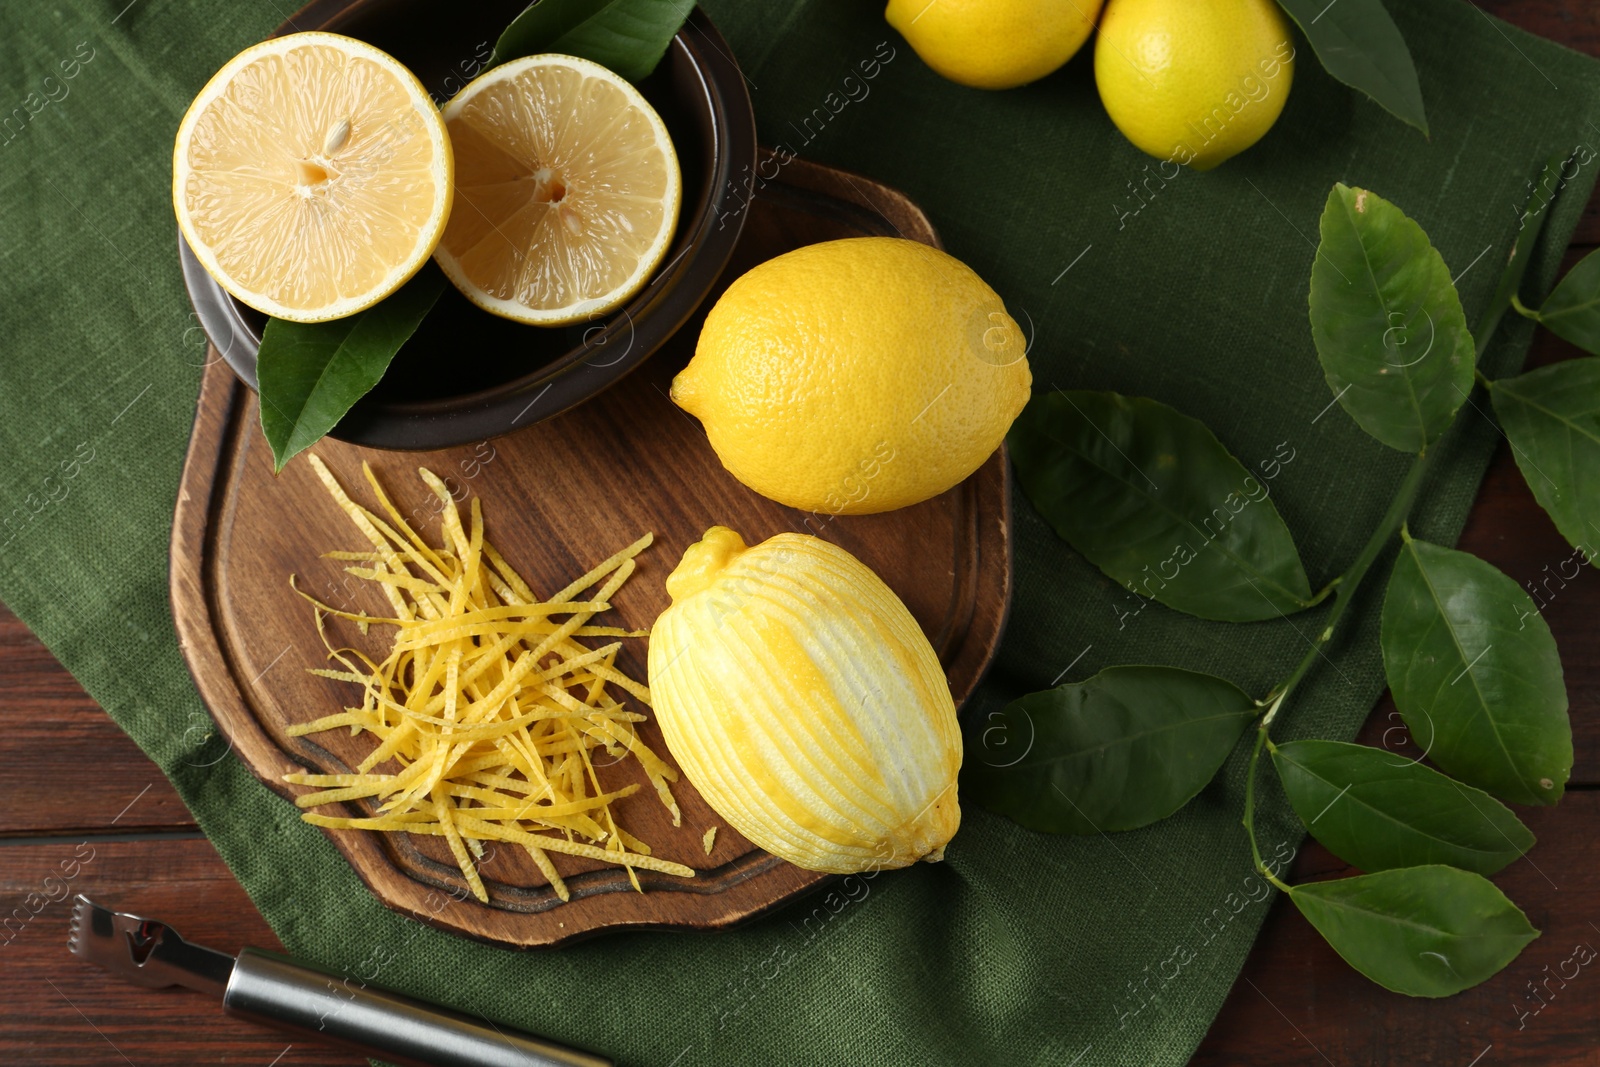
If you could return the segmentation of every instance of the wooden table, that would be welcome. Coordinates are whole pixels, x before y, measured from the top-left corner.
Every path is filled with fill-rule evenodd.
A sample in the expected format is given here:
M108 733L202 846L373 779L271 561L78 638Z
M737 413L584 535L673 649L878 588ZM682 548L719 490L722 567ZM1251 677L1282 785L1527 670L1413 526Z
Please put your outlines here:
M70 892L134 900L196 941L231 951L246 945L274 948L278 943L164 778L14 617L0 607L0 704L9 710L0 741L0 916L20 907L31 917L0 928L0 1061L7 1064L268 1065L357 1065L364 1061L221 1016L214 1005L194 994L144 991L69 959L65 948ZM1565 984L1555 972L1579 942L1600 947L1600 624L1600 575L1589 567L1553 596L1544 613L1563 652L1577 754L1567 796L1557 808L1520 811L1540 840L1535 850L1496 879L1544 933L1504 972L1470 992L1438 1002L1385 993L1345 966L1283 899L1276 901L1252 955L1192 1064L1208 1067L1226 1064L1435 1064L1476 1067L1600 1065L1600 968L1586 968ZM1502 445L1460 543L1521 582L1540 581L1572 552L1536 504ZM1600 9L1590 0L1477 0L1478 7L1588 54L1600 55ZM1295 881L1338 871L1344 865L1309 840L1294 868ZM1363 731L1367 744L1399 743L1392 703L1384 699ZM1589 206L1569 254L1569 264L1600 242L1599 196ZM1541 331L1530 358L1531 367L1580 355L1570 346ZM41 804L69 774L80 784L72 805Z

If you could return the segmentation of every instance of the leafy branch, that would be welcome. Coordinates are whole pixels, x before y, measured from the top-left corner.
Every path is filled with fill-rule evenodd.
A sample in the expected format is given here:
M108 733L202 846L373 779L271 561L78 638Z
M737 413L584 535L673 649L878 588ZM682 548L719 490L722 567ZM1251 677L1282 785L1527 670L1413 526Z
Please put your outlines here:
M1570 541L1595 562L1586 540L1600 532L1600 359L1578 359L1504 380L1490 380L1475 364L1509 307L1551 325L1591 352L1600 352L1600 254L1580 263L1535 312L1516 296L1549 210L1529 213L1474 341L1444 261L1415 222L1371 191L1336 185L1327 200L1310 287L1310 323L1318 358L1334 399L1371 437L1415 457L1357 557L1314 596L1291 536L1265 489L1202 424L1155 400L1064 390L1034 398L1009 438L1021 486L1060 536L1127 589L1198 617L1243 622L1304 610L1333 596L1321 628L1300 660L1258 701L1223 679L1170 667L1112 667L1085 681L1025 696L969 729L978 760L968 761L963 789L981 804L1033 829L1073 834L1135 829L1168 817L1206 786L1253 723L1242 817L1254 865L1356 969L1388 989L1416 996L1447 996L1480 983L1507 965L1539 933L1488 878L1527 851L1535 838L1505 803L1551 805L1561 797L1573 757L1567 697L1555 642L1532 600L1515 582L1482 559L1413 537L1408 523L1431 464L1474 387L1485 387L1535 495ZM1393 700L1425 755L1411 761L1377 748L1328 740L1275 741L1271 734L1299 685L1325 654L1366 578L1399 538L1382 608L1380 646ZM1291 806L1311 834L1362 875L1291 886L1262 859L1255 831L1257 776L1265 752Z

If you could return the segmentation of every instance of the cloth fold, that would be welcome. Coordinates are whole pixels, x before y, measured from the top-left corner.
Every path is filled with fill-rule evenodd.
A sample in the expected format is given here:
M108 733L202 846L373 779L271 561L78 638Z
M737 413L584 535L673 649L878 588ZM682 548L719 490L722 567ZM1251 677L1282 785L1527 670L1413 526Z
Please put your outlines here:
M188 100L220 64L286 17L284 9L211 0L64 0L0 14L0 83L13 110L0 116L0 338L0 437L5 451L0 594L172 779L199 822L291 951L334 969L605 1052L627 1065L1184 1064L1228 991L1268 905L1239 827L1243 755L1176 817L1140 832L1077 838L1038 836L970 806L945 863L851 880L741 930L713 935L617 934L556 951L512 952L457 939L382 908L320 833L222 751L179 655L166 593L168 531L205 345L181 286L169 200L171 139ZM1519 226L1537 161L1599 138L1600 65L1502 24L1461 0L1390 0L1417 61L1434 134L1427 140L1326 75L1302 40L1288 108L1262 143L1209 174L1173 170L1131 148L1100 108L1087 49L1059 73L1024 89L986 94L940 80L884 22L878 6L850 0L803 0L779 12L733 0L704 2L747 72L764 142L897 185L927 209L950 249L992 283L1031 333L1036 386L1103 388L1158 398L1206 421L1249 468L1263 472L1317 585L1344 569L1382 513L1406 464L1332 407L1309 336L1306 297L1321 205L1335 180L1372 188L1419 220L1456 274L1470 319L1484 307ZM1118 662L1162 663L1210 671L1261 694L1299 658L1318 613L1242 627L1202 622L1135 599L1074 554L1019 497L1016 520L1016 600L1002 653L967 715ZM1351 737L1383 686L1375 637L1383 571L1377 572L1340 637L1282 715L1283 736ZM1424 489L1415 532L1452 544L1498 437L1477 396ZM1596 177L1591 163L1564 180L1526 288L1546 290ZM1264 852L1286 862L1302 833L1267 774L1258 825ZM1517 319L1503 325L1482 362L1491 377L1516 371L1532 333Z

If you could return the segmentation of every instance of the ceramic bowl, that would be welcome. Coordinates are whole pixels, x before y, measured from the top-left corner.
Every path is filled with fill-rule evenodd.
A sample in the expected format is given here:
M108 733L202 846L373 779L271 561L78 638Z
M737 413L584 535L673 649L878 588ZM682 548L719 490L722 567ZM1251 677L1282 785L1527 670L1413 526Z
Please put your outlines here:
M650 282L621 309L593 321L563 328L542 328L515 323L483 312L450 286L416 333L398 353L381 383L351 409L331 434L340 440L383 449L414 450L443 448L502 435L558 414L596 395L629 373L674 334L701 304L728 262L744 221L742 188L753 168L756 146L752 108L744 79L726 43L698 8L675 37L659 66L638 88L663 118L674 141L683 178L683 202L671 249ZM499 33L524 6L523 0L450 5L451 19L443 21L433 0L319 0L298 11L278 32L323 29L366 40L407 64L441 103L462 88L482 67ZM204 271L180 235L179 248L186 287L204 330L217 350L247 387L256 389L256 359L265 316L232 298Z

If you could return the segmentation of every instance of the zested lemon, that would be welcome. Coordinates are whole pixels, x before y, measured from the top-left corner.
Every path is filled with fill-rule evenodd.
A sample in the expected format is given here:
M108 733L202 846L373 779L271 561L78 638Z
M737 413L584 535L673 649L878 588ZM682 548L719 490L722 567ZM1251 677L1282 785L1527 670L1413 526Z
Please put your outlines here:
M672 603L653 624L647 662L653 706L672 755L708 804L741 833L763 849L806 869L842 873L903 867L919 860L938 861L961 821L956 787L963 743L946 677L928 640L903 603L872 571L848 552L816 537L785 533L749 548L737 532L719 525L690 547L666 582Z
M444 230L451 204L452 152L440 115L418 80L393 57L362 42L330 33L306 32L268 40L245 50L222 68L198 94L180 124L174 152L173 199L179 227L202 265L225 289L246 304L278 318L312 323L353 314L391 294L427 261Z
M1025 335L992 288L956 258L919 242L876 236L807 245L759 265L734 281L707 316L693 360L673 380L670 398L701 421L723 466L749 488L788 506L832 514L861 514L901 508L935 496L962 481L992 455L1031 394Z
M443 114L457 154L457 208L435 255L442 269L470 300L495 314L526 323L551 326L577 322L614 310L645 285L668 251L682 198L678 160L664 123L640 93L622 77L591 61L548 53L508 62L478 77L450 102Z

